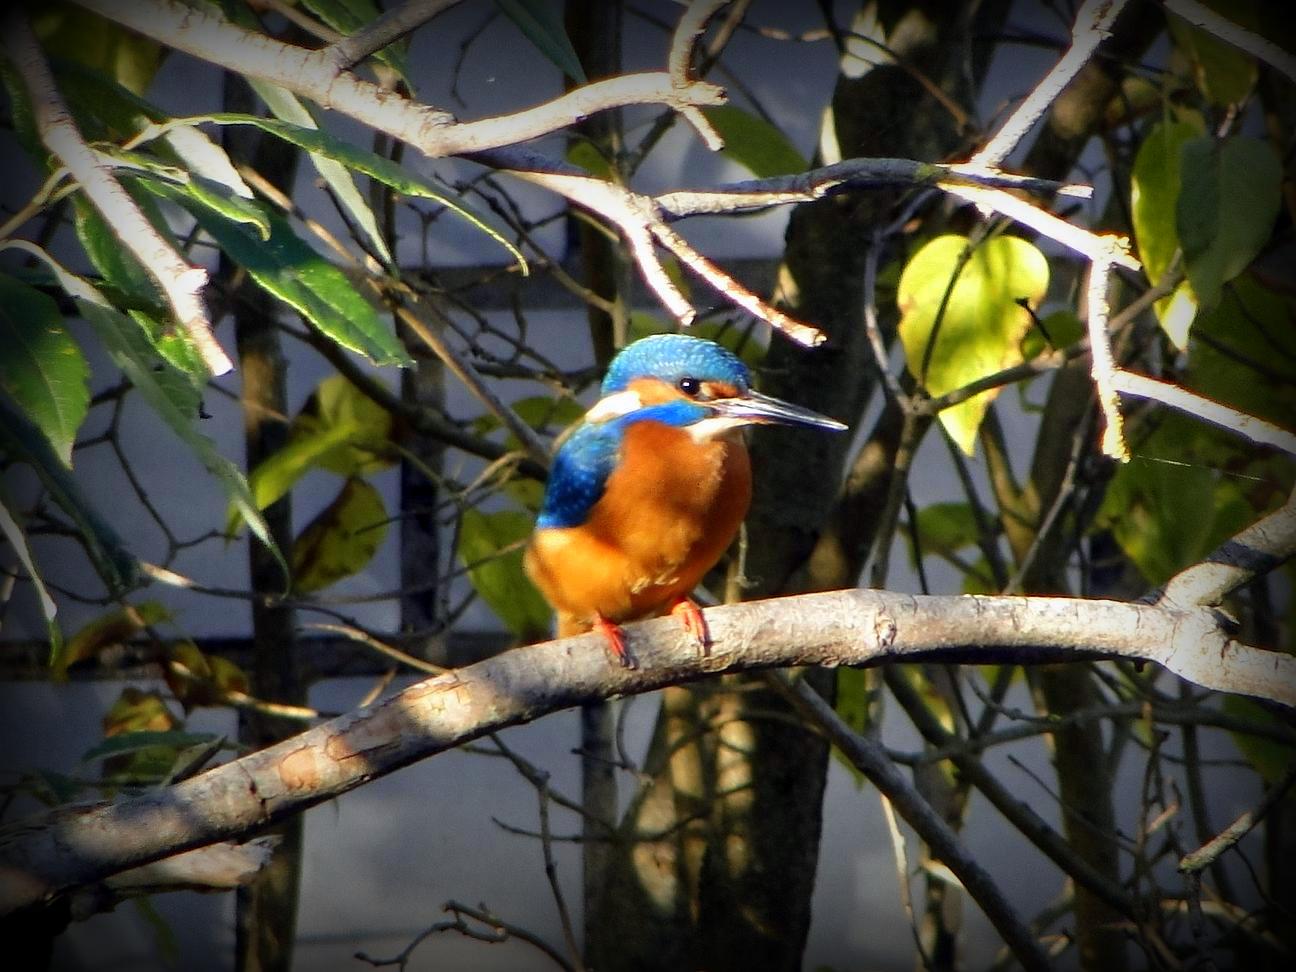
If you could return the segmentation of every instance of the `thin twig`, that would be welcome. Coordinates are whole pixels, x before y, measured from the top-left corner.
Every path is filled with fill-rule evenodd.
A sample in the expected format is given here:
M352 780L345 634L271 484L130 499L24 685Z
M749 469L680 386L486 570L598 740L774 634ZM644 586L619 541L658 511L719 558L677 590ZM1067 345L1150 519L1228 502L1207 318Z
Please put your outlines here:
M1296 57L1265 38L1245 29L1222 16L1196 0L1163 0L1165 7L1188 22L1209 32L1229 44L1269 64L1292 81L1296 81Z
M440 13L459 2L459 0L406 0L406 2L387 10L380 16L355 33L336 41L322 53L336 65L339 72L350 69L364 59L397 41L431 20Z
M998 167L1029 132L1066 86L1091 58L1098 45L1109 35L1111 26L1125 5L1126 0L1087 0L1077 12L1072 32L1072 43L1061 59L1037 85L985 146L973 156L970 164L990 168Z
M766 681L787 697L806 718L825 732L842 754L879 789L931 849L932 855L950 868L1026 969L1047 970L1050 963L1029 928L1008 902L990 875L967 849L950 826L888 758L880 742L854 732L822 697L803 681L792 684L782 673L766 673Z
M1290 766L1282 777L1266 790L1254 808L1243 813L1219 834L1199 848L1185 855L1179 862L1178 868L1181 873L1196 873L1213 863L1219 856L1246 836L1273 808L1296 782L1296 762Z

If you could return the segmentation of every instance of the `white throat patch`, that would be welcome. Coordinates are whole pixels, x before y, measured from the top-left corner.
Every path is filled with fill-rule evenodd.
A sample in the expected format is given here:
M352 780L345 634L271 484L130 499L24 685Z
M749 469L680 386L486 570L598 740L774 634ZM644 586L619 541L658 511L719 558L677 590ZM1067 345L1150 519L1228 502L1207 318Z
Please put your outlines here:
M633 412L641 408L643 404L638 393L632 390L626 390L611 395L599 400L585 414L584 419L588 422L604 422Z
M751 424L748 420L724 416L717 416L699 421L686 427L689 434L694 441L700 443L712 441Z

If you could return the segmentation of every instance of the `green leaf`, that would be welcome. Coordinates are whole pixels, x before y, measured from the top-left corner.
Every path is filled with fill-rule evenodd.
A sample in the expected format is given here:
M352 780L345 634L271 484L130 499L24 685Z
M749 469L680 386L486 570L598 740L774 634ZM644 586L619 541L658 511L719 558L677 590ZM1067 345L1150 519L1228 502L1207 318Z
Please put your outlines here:
M1267 289L1246 273L1228 286L1218 306L1201 314L1189 352L1184 384L1204 396L1290 429L1296 421L1296 299Z
M971 506L965 502L942 502L932 504L918 511L917 522L919 540L923 552L944 555L953 554L967 547L977 544L980 538L980 531Z
M529 426L537 431L562 430L579 420L584 413L584 408L577 400L567 397L532 396L513 402L511 406L516 415ZM488 413L474 419L473 430L481 435L487 435L501 427L503 423L496 415ZM520 448L520 444L515 436L510 433L506 439L507 446L512 449Z
M1205 30L1191 25L1176 14L1170 13L1166 21L1175 45L1191 63L1195 82L1202 93L1213 105L1228 106L1242 102L1254 86L1258 77L1257 65L1252 57ZM1225 3L1206 0L1205 5L1213 8L1228 20L1253 31L1258 25L1253 4L1232 0Z
M51 660L62 653L64 644L60 627L57 622L57 606L49 594L37 569L23 530L8 508L4 491L0 487L0 532L29 578L37 595L51 641L50 652Z
M1208 466L1187 465L1179 458L1169 462L1156 461L1155 453L1167 448L1149 440L1141 454L1120 467L1109 485L1096 523L1110 529L1117 543L1151 585L1162 584L1180 570L1196 562L1255 518L1255 512L1247 501L1238 480L1221 476ZM1178 423L1167 423L1163 428L1179 429ZM1181 451L1172 453L1177 457L1189 455Z
M257 509L264 509L287 493L303 475L314 468L323 468L347 478L380 471L394 465L397 457L390 447L394 424L389 413L364 395L342 375L332 375L321 382L294 419L285 445L262 461L250 474L249 483ZM232 504L227 514L225 534L233 535L241 526L241 511Z
M11 408L4 398L0 396L0 454L31 466L54 502L67 514L80 534L91 562L110 593L117 594L136 584L139 579L139 565L120 537L93 505L52 448L47 437L23 414Z
M180 640L167 644L163 676L176 699L187 713L197 706L215 706L228 704L228 693L235 692L246 694L250 687L250 681L246 673L232 662L218 655L205 655L191 640Z
M1000 236L983 243L965 257L969 239L958 235L943 235L928 242L910 259L901 276L896 299L902 315L899 327L909 370L933 396L939 396L1022 361L1021 342L1031 325L1031 316L1019 301L1037 305L1047 291L1049 271L1046 259L1034 245L1018 237ZM976 432L986 410L1000 390L992 389L941 412L939 417L950 435L966 454L973 454Z
M582 84L587 80L577 55L565 30L560 11L545 0L496 0L498 6L517 26L539 51L569 77Z
M119 143L135 135L150 123L166 117L165 113L116 80L111 74L75 60L69 60L56 55L50 59L59 89L87 141Z
M1267 784L1274 785L1285 776L1292 764L1293 751L1291 746L1273 739L1242 732L1230 732L1233 741L1249 764ZM1281 727L1285 723L1272 711L1251 698L1235 695L1225 695L1222 700L1223 711L1229 715L1248 720L1263 726ZM1288 800L1294 799L1290 790L1287 795Z
M316 170L342 206L365 234L375 252L386 265L391 266L394 261L374 214L364 197L356 187L350 172L333 156L310 146L293 141L301 147L306 148ZM280 122L303 132L318 132L318 124L308 108L296 96L282 88L269 82L248 78L250 84ZM261 126L265 130L274 134L271 128Z
M1176 209L1176 223L1188 277L1201 306L1207 310L1217 305L1222 285L1237 276L1251 263L1269 237L1281 204L1282 167L1273 150L1265 143L1242 135L1220 142L1203 136L1183 144L1181 160L1181 189Z
M856 733L865 734L877 728L881 710L881 694L878 687L876 674L872 670L844 667L837 671L837 688L834 709L839 717ZM864 775L834 746L833 753L850 773L857 787L862 788L866 781Z
M1056 350L1069 347L1079 341L1086 333L1086 327L1073 310L1066 309L1053 312L1036 324L1032 321L1032 326L1021 343L1023 360L1029 360L1047 350Z
M782 132L768 121L735 106L723 105L702 108L703 113L726 143L720 153L745 168L758 179L805 172L810 164Z
M522 252L483 217L459 198L444 192L412 176L405 168L386 158L354 146L313 127L289 123L295 120L279 121L247 115L220 113L185 120L189 124L204 120L223 125L251 125L307 150L317 156L340 163L349 169L362 173L407 196L432 200L445 207L497 242L513 256L524 274L528 273L528 266Z
M996 581L993 572L987 559L983 555L973 563L968 571L964 574L961 589L962 594L987 594L991 595L1001 593L1001 587Z
M214 215L203 207L189 207L199 224L234 261L247 270L254 281L272 295L297 310L321 332L341 346L361 354L378 365L411 365L413 361L380 317L376 309L358 293L344 273L296 236L289 222L279 214L269 213L271 236L265 241L243 226Z
M76 215L75 226L78 238L90 261L114 292L118 305L130 310L141 309L159 318L166 314L166 305L160 290L144 268L123 245L101 214L79 194L74 200ZM128 191L155 228L166 223L154 199L128 187Z
M91 262L102 275L113 296L113 304L124 310L155 350L181 374L185 376L196 393L203 388L209 375L201 356L184 331L161 323L169 318L169 312L156 285L136 259L126 249L97 210L79 197L75 201L77 234ZM152 196L128 184L127 189L153 224L169 236L165 221ZM67 292L75 299L80 291L75 286ZM104 306L112 306L105 298Z
M63 327L63 319L54 301L45 294L6 275L0 274L0 357L0 386L45 434L62 462L70 467L72 446L89 404L88 367L77 344Z
M1204 133L1201 122L1164 120L1154 125L1139 147L1131 177L1131 216L1138 253L1149 281L1155 283L1160 280L1180 246L1176 217L1176 209L1181 189L1181 158L1183 146ZM1179 325L1170 336L1180 349L1185 345L1175 337L1180 334L1186 341L1186 329L1183 324L1184 298L1178 298L1174 320ZM1173 298L1164 298L1157 302L1154 309L1164 328L1170 333L1167 318L1172 308Z
M394 466L399 458L392 445L396 430L391 414L363 393L342 375L333 375L320 382L294 421L290 433L290 438L318 435L332 428L345 427L349 433L338 445L321 453L318 465L345 477L375 473Z
M256 201L242 197L224 184L173 166L166 165L139 153L112 153L142 169L139 173L129 173L131 184L138 186L162 198L189 206L196 205L202 206L214 216L255 229L263 241L269 238L271 229L266 206Z
M461 521L458 554L468 569L468 576L476 592L512 632L522 638L542 637L549 629L550 608L525 575L522 562L523 558L522 543L530 534L533 522L529 514L510 510L488 513L471 508L464 511Z
M362 571L371 561L387 534L389 518L379 491L365 480L353 477L346 480L332 503L318 514L295 540L292 553L294 591L311 593Z
M284 496L306 472L317 466L322 456L345 443L359 432L357 427L336 425L323 428L318 434L294 437L282 447L262 461L249 475L248 482L256 509L263 510ZM226 518L225 533L227 537L232 536L240 529L243 522L242 510L231 502Z
M612 180L612 164L589 139L578 138L571 140L565 153L567 161L584 169L592 175L605 180Z

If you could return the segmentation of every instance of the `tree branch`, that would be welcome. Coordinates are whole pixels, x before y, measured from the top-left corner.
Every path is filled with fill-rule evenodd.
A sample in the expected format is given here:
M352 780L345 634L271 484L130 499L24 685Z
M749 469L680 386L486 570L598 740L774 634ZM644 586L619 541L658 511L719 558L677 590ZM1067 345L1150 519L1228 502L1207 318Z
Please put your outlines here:
M1222 16L1196 0L1163 0L1165 7L1172 12L1190 23L1207 31L1229 44L1269 64L1286 76L1289 80L1296 81L1296 57L1267 39L1247 30Z
M460 0L408 0L401 4L388 10L356 33L338 40L321 53L335 64L338 72L348 70L369 56L381 50L425 24L450 7L456 5Z
M0 914L30 906L82 884L190 848L250 833L404 766L494 731L592 700L644 692L713 674L796 665L862 665L919 660L1038 663L1119 657L1155 662L1200 685L1296 705L1296 657L1233 642L1213 612L1075 598L927 597L855 589L725 606L706 611L714 646L705 657L669 618L628 625L627 636L641 666L629 670L610 663L597 634L521 648L415 685L398 694L181 783L111 805L66 810L9 831L0 844Z
M1126 0L1087 0L1077 12L1072 31L1072 43L1061 59L1037 85L992 138L971 160L973 165L994 168L1004 161L1092 56L1097 47L1108 35Z
M340 70L330 55L284 43L173 0L78 0L80 5L167 46L250 77L268 81L330 109L340 111L435 158L482 151L526 141L566 127L595 112L633 104L663 104L675 109L722 104L726 99L722 88L700 80L680 88L667 72L629 74L587 84L533 108L470 122L459 122L452 114L414 101Z
M1273 570L1296 553L1296 491L1282 507L1244 529L1219 547L1202 561L1180 572L1167 583L1158 603L1181 608L1218 605L1225 596L1255 577Z
M208 279L205 269L187 264L153 226L94 151L86 143L59 94L52 75L21 7L12 7L3 20L3 47L28 88L37 126L43 143L63 164L116 235L160 287L179 325L186 331L211 374L221 375L233 370L233 363L216 340L200 295Z

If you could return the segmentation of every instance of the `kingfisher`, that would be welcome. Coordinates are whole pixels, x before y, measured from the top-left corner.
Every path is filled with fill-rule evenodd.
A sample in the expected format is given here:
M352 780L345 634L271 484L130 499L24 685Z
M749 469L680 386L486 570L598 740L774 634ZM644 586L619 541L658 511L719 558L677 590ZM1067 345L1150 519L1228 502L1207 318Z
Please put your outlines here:
M601 387L601 397L558 443L537 523L524 557L526 572L555 610L559 638L598 630L621 665L634 668L620 624L671 612L706 651L710 639L701 611L689 594L729 547L749 508L752 489L751 468L742 430L749 425L776 424L844 431L847 426L833 419L753 390L748 368L736 355L713 341L680 334L658 334L631 343L613 358Z

